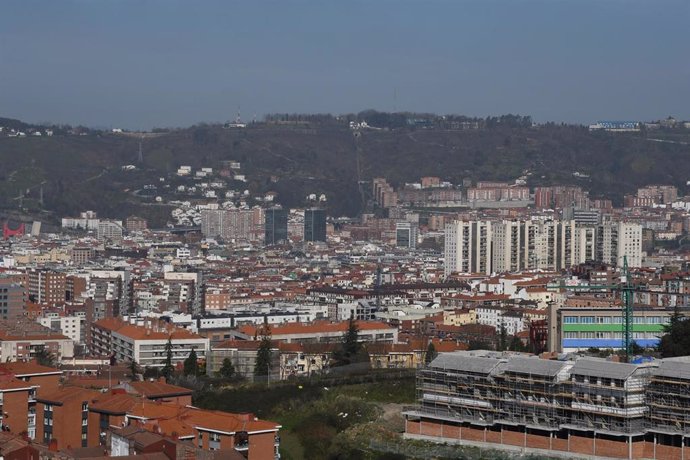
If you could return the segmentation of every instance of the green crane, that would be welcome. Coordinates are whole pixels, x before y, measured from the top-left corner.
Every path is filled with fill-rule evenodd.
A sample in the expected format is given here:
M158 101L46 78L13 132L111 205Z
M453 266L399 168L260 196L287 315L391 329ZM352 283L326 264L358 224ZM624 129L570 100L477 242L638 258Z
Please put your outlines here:
M632 354L633 334L633 296L634 290L627 261L627 256L624 256L622 270L620 276L620 283L609 285L570 286L563 284L550 284L546 286L549 288L558 288L575 291L589 291L608 290L620 292L621 298L623 304L622 313L622 348L625 352L626 362L629 362Z

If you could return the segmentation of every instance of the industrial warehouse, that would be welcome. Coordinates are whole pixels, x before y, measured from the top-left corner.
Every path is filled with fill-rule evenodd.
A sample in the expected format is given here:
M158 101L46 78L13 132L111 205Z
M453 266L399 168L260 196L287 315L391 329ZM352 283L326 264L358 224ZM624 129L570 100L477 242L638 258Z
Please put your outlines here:
M405 408L406 437L451 442L526 452L552 454L558 450L565 456L665 460L690 458L690 360L686 357L631 364L583 357L572 360L547 360L515 354L484 351L442 353L427 367L417 372L417 406Z

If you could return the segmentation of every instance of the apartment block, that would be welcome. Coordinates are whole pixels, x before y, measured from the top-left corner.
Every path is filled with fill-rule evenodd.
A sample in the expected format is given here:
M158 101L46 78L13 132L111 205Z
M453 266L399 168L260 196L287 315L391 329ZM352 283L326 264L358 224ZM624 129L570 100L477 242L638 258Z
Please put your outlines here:
M13 277L0 277L0 319L13 319L24 315L24 307L27 300L24 287Z
M513 272L530 269L559 270L593 260L621 266L626 256L629 267L639 267L642 263L642 227L638 224L619 222L608 223L596 226L579 224L574 220L504 220L500 221L456 221L445 226L444 272L447 277L452 273L490 273Z
M565 454L582 458L661 459L667 460L684 458L690 451L686 438L688 431L687 415L690 363L686 358L650 362L642 364L628 364L591 358L580 358L573 361L551 361L493 352L478 351L441 354L427 367L417 371L417 404L404 410L406 420L405 437L449 441L483 447L518 449L527 454Z
M57 449L68 448L89 447L89 406L92 400L96 399L101 393L97 391L76 387L62 387L49 392L42 392L37 396L36 412L37 424L36 439L45 444L53 444ZM92 432L98 427L91 427Z
M205 209L201 211L201 231L204 236L214 238L219 237L228 241L260 241L264 235L264 212L262 208L257 207L250 209Z
M40 304L49 304L51 305L64 303L66 299L66 273L47 269L35 269L28 272L28 296L30 301Z
M204 359L209 351L209 339L194 334L187 330L153 322L140 326L118 318L110 318L94 322L91 327L91 340L90 349L93 354L101 356L114 356L118 362L129 362L134 361L143 367L152 367L163 368L167 356L166 347L169 339L172 345L172 359L173 365L181 365L194 348L199 359Z

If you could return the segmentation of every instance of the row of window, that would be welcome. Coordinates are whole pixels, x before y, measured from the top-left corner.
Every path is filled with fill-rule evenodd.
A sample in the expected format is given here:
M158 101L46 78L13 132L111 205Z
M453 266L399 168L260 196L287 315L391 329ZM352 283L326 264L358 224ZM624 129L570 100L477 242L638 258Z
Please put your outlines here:
M622 316L565 316L563 320L564 324L622 324L623 319ZM667 316L663 317L659 316L633 316L633 324L668 324L671 318Z
M622 332L597 331L591 332L572 332L568 331L563 333L564 339L622 339ZM658 338L658 333L640 332L633 332L631 336L635 339L653 339Z

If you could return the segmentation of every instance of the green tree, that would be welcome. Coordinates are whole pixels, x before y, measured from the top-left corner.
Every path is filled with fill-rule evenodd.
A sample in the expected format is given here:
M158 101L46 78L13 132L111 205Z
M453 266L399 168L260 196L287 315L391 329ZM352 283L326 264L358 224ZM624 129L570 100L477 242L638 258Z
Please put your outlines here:
M199 372L198 359L197 353L193 347L188 357L185 359L183 367L183 372L185 376L193 375L194 376L198 376Z
M225 358L222 363L221 367L216 373L217 378L229 379L233 378L235 374L235 369L230 358Z
M352 314L348 325L348 329L343 337L340 349L335 351L333 356L334 360L334 366L346 366L363 360L360 351L362 351L362 346L359 340L359 330Z
M143 375L143 376L145 380L154 379L158 379L160 376L160 372L158 368L146 366L144 370Z
M141 372L141 370L138 365L139 364L135 361L133 359L130 363L129 367L130 373L130 377L132 381L138 381L138 376Z
M521 352L527 352L528 350L527 346L524 345L522 341L516 336L512 336L508 348L508 350L512 351Z
M645 350L644 347L640 346L637 342L633 340L631 344L631 353L634 355L639 355L643 354Z
M169 336L168 340L165 347L166 358L164 367L161 371L161 375L165 377L167 381L172 375L174 371L172 360L173 356L172 347L172 336Z
M664 326L664 334L661 338L660 342L658 346L658 350L663 358L670 357L690 355L690 322L684 316L680 314L678 307L676 307L668 325Z
M425 364L429 364L438 356L438 352L437 352L433 342L429 342L425 356Z
M254 374L256 380L268 382L270 377L270 372L272 367L271 358L271 339L270 330L267 324L264 324L261 341L258 349L255 363Z
M498 347L498 351L503 351L507 350L508 346L508 341L507 332L504 324L502 323L500 327L499 340Z
M486 350L493 349L493 345L492 345L487 342L483 340L475 339L473 339L469 341L468 346L468 350Z
M34 356L38 364L43 366L52 367L56 367L56 360L55 356L51 353L44 347L42 347L36 352Z

